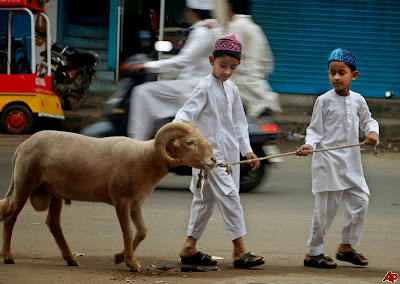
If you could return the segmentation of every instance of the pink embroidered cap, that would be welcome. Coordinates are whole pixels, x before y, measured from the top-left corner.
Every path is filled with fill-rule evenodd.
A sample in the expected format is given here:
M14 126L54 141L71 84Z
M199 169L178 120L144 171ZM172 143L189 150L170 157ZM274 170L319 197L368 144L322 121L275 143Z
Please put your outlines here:
M242 44L235 34L232 34L232 35L224 37L221 38L217 40L214 47L214 52L215 50L232 51L237 52L241 54L242 50Z

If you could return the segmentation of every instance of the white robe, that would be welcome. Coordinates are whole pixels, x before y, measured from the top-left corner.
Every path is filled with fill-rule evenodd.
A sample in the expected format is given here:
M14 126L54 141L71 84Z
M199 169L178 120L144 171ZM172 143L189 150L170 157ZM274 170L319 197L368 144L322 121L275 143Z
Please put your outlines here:
M274 58L267 39L263 31L258 25L253 22L251 16L238 14L233 16L228 25L228 34L236 34L243 44L241 63L235 74L231 78L232 82L238 87L241 97L246 109L246 113L252 117L256 117L267 107L277 112L282 111L278 93L273 92L267 80L268 76L273 72L274 66Z
M240 159L239 151L243 156L252 151L248 133L248 126L242 103L236 86L228 80L223 83L210 74L199 83L194 90L192 96L176 114L175 121L180 121L185 120L193 122L207 140L211 143L218 162L234 162ZM222 167L215 168L210 172L217 184L211 186L217 186L223 190L227 196L232 190L239 191L240 171L239 165L234 165L232 175L228 175ZM193 173L191 187L191 191L195 193L199 170L193 168ZM210 184L210 181L205 182Z
M204 25L211 24L213 27L217 25L216 21L212 19L198 21L189 28L190 31L183 47L177 55L170 58L161 60L148 62L144 64L145 70L149 72L160 73L179 72L178 80L182 80L193 79L195 76L198 80L196 84L208 74L210 73L212 68L208 58L212 53L215 41L218 35L216 29L210 29ZM191 96L190 95L195 85L194 85L187 96Z
M310 145L315 149L341 146L359 143L359 130L360 128L367 136L369 132L373 131L379 134L379 125L372 117L365 99L360 94L350 91L350 96L339 96L333 89L318 97L315 103L311 120L306 132L306 139L305 143ZM361 155L359 146L350 148L314 153L312 160L312 191L314 194L319 192L343 190L356 187L361 189L369 195L369 189L365 180L361 160Z
M215 20L198 21L190 27L190 33L184 45L179 54L170 58L157 61L148 62L144 64L145 70L149 72L159 73L176 72L180 72L177 80L151 82L140 85L136 87L132 90L130 107L130 113L127 132L129 137L140 140L146 140L151 139L153 134L155 121L162 118L173 117L178 109L182 106L189 97L197 83L210 73L212 69L208 58L212 53L213 48L217 35L216 29L210 29L204 26L209 22L215 24Z

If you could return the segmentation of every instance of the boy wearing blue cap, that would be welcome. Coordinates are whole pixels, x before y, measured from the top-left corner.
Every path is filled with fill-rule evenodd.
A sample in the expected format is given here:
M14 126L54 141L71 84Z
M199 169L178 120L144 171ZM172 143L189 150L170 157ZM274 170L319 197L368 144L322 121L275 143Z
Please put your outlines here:
M328 256L323 253L323 238L329 229L334 219L338 209L340 200L344 201L343 227L340 244L337 251L336 259L364 266L368 264L367 258L354 250L352 246L358 246L359 244L368 206L370 192L364 177L359 146L337 150L313 153L312 162L312 191L315 196L315 207L304 263L306 267L327 268L336 268L337 264ZM333 89L318 97L315 103L311 120L306 132L305 144L298 148L297 155L304 156L308 155L310 150L355 144L359 143L359 128L366 134L365 144L373 146L378 143L379 126L377 121L372 118L367 103L361 95L350 90L351 82L357 78L359 73L356 69L356 58L351 52L338 48L331 53L328 62L328 69L329 79Z

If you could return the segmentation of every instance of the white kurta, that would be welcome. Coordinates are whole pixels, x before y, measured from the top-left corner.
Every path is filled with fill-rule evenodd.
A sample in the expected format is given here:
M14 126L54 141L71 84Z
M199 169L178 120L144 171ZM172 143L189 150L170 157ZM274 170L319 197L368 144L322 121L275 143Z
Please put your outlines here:
M183 47L177 55L170 58L161 60L148 62L144 64L145 70L149 72L160 73L178 72L180 73L178 77L179 80L193 79L193 77L198 78L198 82L210 73L212 68L208 58L212 53L214 44L218 35L216 29L211 29L205 26L208 24L217 25L216 21L212 19L207 19L209 20L198 21L189 28L190 31ZM189 96L193 89L194 87L190 91Z
M213 46L217 37L216 30L207 28L204 25L210 22L215 23L215 20L207 20L203 21L199 21L190 27L190 33L183 47L178 55L167 59L145 63L145 70L149 72L159 73L176 72L180 72L178 79L176 80L153 82L145 83L134 88L131 95L130 114L127 132L129 137L140 140L149 140L154 131L154 122L159 118L166 118L170 116L174 116L176 112L190 96L194 88L198 83L202 79L210 73L212 69L208 57L212 54Z
M315 103L311 120L306 132L306 139L305 143L310 145L315 149L341 146L359 143L359 128L367 135L370 131L374 131L379 135L379 125L372 117L365 99L360 94L350 91L350 96L339 96L333 89L318 97ZM312 192L314 193L329 191L337 191L356 187L362 189L365 193L369 194L369 189L365 180L361 160L361 154L359 146L345 149L314 153L312 160Z
M248 115L255 117L261 113L267 107L278 112L282 111L279 99L279 93L273 92L267 80L268 76L273 72L274 66L274 58L267 39L263 31L258 25L253 22L250 15L234 15L228 26L228 34L236 34L243 44L241 63L235 74L230 78L238 88Z
M192 96L177 113L175 119L177 121L187 120L193 122L203 135L212 145L218 163L223 162L234 162L240 159L239 151L243 156L252 151L250 144L248 132L248 126L243 107L238 91L235 85L228 80L223 83L210 74L199 83L194 90ZM227 196L232 190L239 191L240 172L239 165L234 165L232 175L228 175L223 168L215 168L210 173L217 184L224 192ZM191 191L195 193L199 170L193 168L193 174L191 186Z

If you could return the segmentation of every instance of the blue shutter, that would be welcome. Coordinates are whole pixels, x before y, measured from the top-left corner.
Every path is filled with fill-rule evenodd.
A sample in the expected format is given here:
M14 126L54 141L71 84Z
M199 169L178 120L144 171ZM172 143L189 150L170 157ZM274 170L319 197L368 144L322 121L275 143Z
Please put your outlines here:
M385 98L385 91L394 91L394 97L400 98L400 1L396 0L361 0L357 1L343 0L334 1L290 0L275 1L271 0L251 0L251 11L254 21L262 27L268 39L275 58L275 72L269 76L269 81L274 91L282 93L313 94L321 94L332 88L329 83L327 72L327 59L331 51L337 47L341 47L354 53L357 58L357 68L360 72L359 78L352 83L351 89L367 97Z

